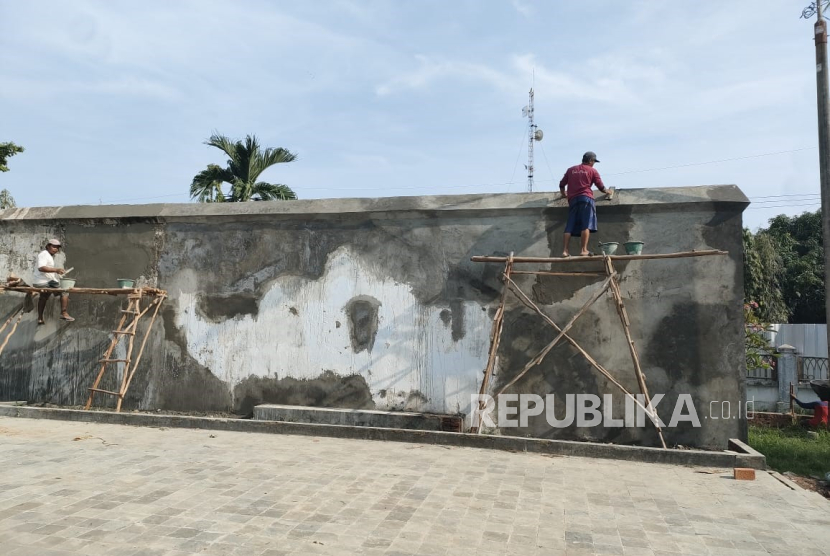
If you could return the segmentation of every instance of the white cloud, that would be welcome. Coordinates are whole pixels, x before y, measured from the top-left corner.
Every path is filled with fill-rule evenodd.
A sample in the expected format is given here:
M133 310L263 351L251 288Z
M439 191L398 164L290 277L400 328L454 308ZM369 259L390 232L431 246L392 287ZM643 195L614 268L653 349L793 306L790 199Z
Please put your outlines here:
M527 3L522 0L511 0L512 7L523 16L527 18L533 15L533 9Z
M418 63L418 67L410 71L398 75L376 87L376 93L380 96L384 96L410 89L423 90L441 80L458 80L487 83L490 87L498 89L504 86L507 78L504 74L485 65L459 61L434 59L423 55L417 55L413 58Z

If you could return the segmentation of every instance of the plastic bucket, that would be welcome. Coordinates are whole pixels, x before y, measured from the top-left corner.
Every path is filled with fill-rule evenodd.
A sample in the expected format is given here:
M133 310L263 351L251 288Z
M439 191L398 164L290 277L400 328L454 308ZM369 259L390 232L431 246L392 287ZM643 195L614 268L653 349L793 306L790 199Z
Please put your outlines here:
M639 255L642 253L644 242L635 241L632 241L624 243L625 250L628 255Z
M607 243L600 242L599 245L604 255L613 255L617 249L619 244L616 242L605 242Z
M117 279L119 289L120 288L134 288L135 284L135 280L131 279Z
M60 288L63 289L69 289L74 288L76 281L75 279L69 278L61 278L60 281Z

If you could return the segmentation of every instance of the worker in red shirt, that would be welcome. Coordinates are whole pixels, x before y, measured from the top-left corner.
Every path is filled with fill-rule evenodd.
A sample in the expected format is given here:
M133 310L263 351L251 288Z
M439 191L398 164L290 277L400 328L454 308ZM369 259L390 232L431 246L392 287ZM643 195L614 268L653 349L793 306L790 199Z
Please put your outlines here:
M568 168L559 184L562 197L567 196L569 203L569 215L564 234L564 246L562 256L569 257L569 243L572 236L580 237L581 250L579 255L584 256L590 255L588 245L590 233L597 231L597 221L592 188L594 184L600 191L606 193L606 198L610 200L613 195L613 190L606 190L598 171L592 166L599 161L594 152L588 151L583 156L581 164Z
M828 424L829 405L827 401L801 402L794 394L790 394L793 399L801 408L813 410L813 417L808 422L809 425L816 428L821 427L827 428Z

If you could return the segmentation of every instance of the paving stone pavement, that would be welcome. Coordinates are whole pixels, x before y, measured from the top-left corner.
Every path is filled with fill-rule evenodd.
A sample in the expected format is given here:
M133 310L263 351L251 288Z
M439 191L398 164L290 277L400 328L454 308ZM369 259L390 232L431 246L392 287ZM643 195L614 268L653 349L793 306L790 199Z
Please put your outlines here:
M0 553L4 556L155 556L214 555L279 556L288 554L441 555L658 555L681 554L749 555L830 554L830 503L814 493L789 488L764 471L753 482L733 481L730 471L400 443L197 430L162 429L0 417Z

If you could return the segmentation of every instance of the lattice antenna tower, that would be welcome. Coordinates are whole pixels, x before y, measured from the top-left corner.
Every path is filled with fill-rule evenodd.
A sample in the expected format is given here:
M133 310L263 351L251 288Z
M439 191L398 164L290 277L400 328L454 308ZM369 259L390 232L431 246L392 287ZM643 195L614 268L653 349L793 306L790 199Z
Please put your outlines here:
M528 161L526 167L528 174L528 192L532 192L534 183L534 142L542 140L543 133L534 122L534 90L532 86L529 92L529 104L523 108L522 112L524 117L528 117Z

